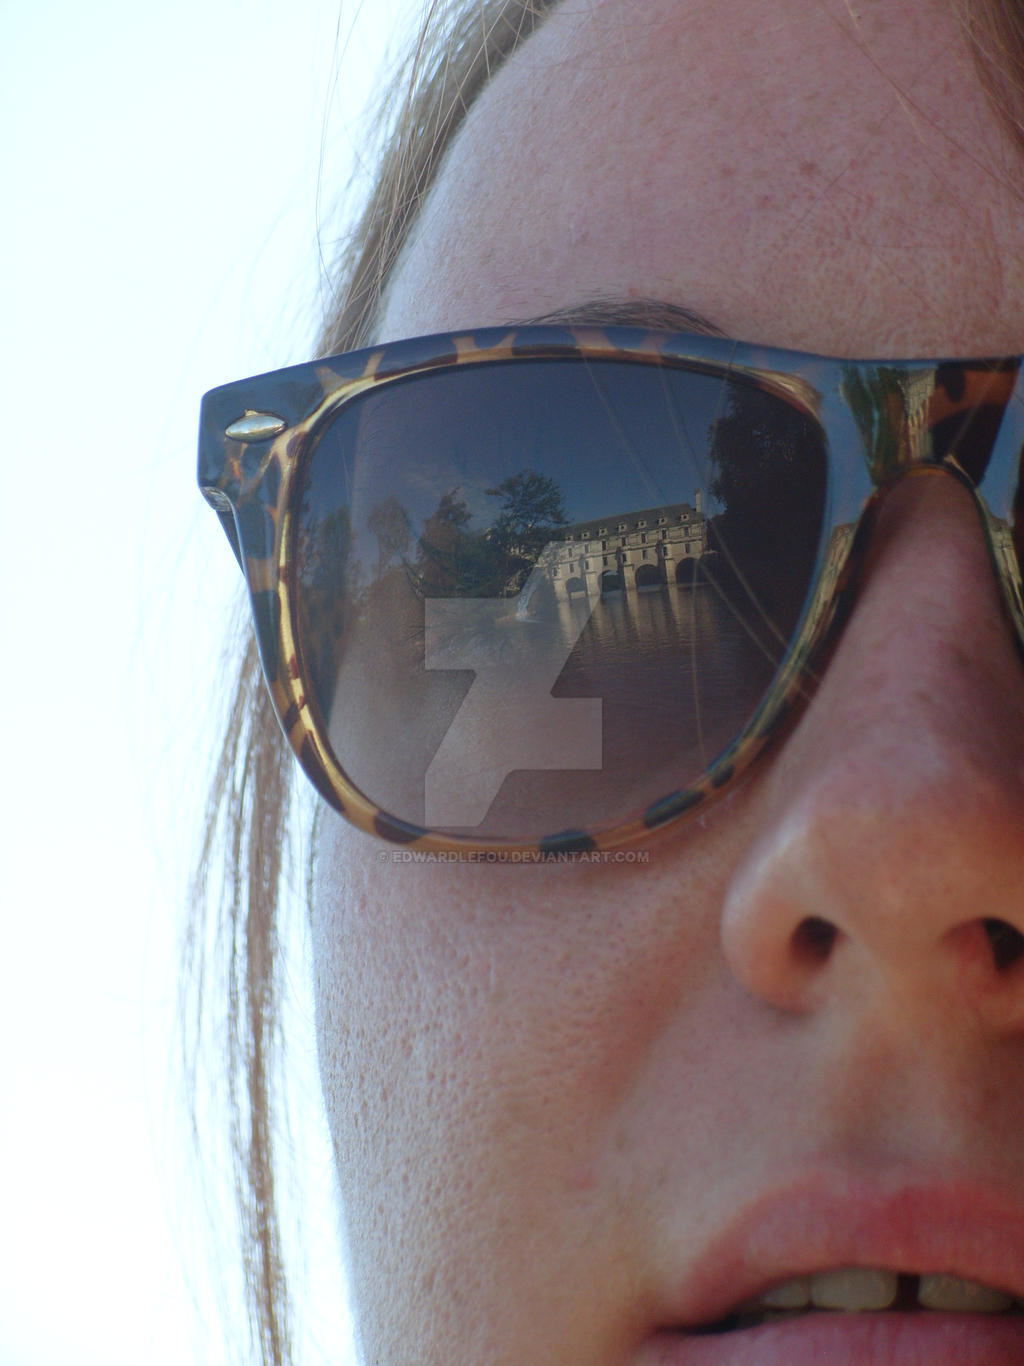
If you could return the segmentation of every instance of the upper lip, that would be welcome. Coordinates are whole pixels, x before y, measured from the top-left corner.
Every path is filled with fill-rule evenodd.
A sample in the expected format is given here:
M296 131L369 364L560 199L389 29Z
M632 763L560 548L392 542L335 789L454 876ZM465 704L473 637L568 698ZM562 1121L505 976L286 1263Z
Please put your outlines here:
M977 1181L875 1180L855 1178L843 1173L819 1171L759 1196L743 1207L694 1259L691 1273L671 1291L668 1317L675 1328L712 1324L770 1287L797 1277L843 1267L879 1267L905 1274L948 1273L1024 1297L1024 1203Z

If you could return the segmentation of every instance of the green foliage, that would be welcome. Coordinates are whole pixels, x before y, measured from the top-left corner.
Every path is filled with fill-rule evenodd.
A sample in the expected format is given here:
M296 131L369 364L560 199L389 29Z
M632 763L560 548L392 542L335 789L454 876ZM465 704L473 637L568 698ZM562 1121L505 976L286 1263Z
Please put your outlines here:
M520 591L544 548L567 523L562 493L553 479L527 469L484 491L488 496L501 501L492 525L480 531L470 531L471 514L457 487L446 492L424 527L411 570L421 592L428 596L515 597Z

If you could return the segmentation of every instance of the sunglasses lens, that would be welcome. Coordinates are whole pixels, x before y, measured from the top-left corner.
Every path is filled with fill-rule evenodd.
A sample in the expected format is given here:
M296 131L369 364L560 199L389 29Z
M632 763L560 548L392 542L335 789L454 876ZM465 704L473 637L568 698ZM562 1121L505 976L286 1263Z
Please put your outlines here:
M304 669L337 763L369 800L405 823L477 838L535 841L569 830L594 831L640 817L651 805L696 781L749 724L797 630L819 555L827 493L825 441L816 419L748 380L660 364L550 359L464 365L379 385L348 404L326 425L305 464L295 532L295 613Z

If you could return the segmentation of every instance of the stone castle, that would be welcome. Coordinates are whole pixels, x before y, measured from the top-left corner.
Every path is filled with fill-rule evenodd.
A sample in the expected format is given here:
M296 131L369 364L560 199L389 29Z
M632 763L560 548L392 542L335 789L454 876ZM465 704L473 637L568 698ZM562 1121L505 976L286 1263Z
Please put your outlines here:
M582 593L592 598L611 592L633 592L639 589L691 581L696 563L708 550L707 522L703 513L701 494L696 492L694 503L675 503L613 515L596 521L575 523L560 530L561 540L549 542L536 565L545 572L555 591L556 600L566 600Z

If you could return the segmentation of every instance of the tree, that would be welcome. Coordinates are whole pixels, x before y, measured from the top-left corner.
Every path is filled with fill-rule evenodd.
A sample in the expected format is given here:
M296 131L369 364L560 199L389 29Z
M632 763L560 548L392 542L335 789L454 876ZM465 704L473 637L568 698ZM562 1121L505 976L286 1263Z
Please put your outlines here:
M516 597L545 547L567 522L562 495L554 479L525 470L484 491L490 497L500 499L500 507L491 525L482 531L470 531L472 514L457 485L443 494L435 511L426 521L418 544L415 565L409 567L419 591L425 596Z
M724 411L710 428L710 456L715 475L708 490L723 509L709 520L709 547L716 552L713 572L728 592L736 611L758 626L774 622L779 629L787 630L802 606L804 593L813 575L826 496L827 464L823 432L816 419L783 399L750 383L732 383Z
M555 481L530 469L525 469L484 493L501 500L500 510L486 535L493 552L494 596L513 596L519 592L546 546L568 522L562 492Z
M409 515L394 495L390 494L368 514L367 525L378 541L378 576L382 575L387 564L392 558L403 556L411 539Z
M456 486L443 494L436 509L426 521L418 543L415 566L409 566L420 591L427 596L441 596L460 591L469 562L473 559L471 534L466 530L472 517L465 499L458 497L460 487Z
M352 555L354 543L348 505L336 508L324 517L316 517L308 502L303 504L298 571L303 591L298 595L300 635L315 693L325 707L333 695L340 645L358 598L360 567Z

